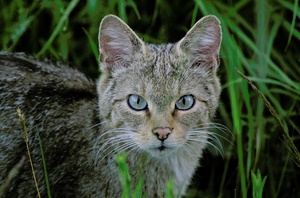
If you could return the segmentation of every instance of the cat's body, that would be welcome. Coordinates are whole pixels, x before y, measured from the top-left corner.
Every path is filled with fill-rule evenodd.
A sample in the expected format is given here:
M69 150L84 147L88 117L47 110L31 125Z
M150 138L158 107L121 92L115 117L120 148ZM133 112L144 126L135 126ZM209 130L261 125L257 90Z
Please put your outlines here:
M163 197L166 181L174 178L175 186L175 194L184 194L186 190L209 138L209 123L216 110L220 93L220 85L216 74L221 36L219 22L214 16L209 16L199 21L182 40L175 44L155 45L145 44L131 31L129 27L117 18L111 15L102 20L99 36L102 74L98 83L93 83L77 70L64 66L35 60L21 54L0 53L0 186L5 182L9 172L25 155L25 161L21 166L19 174L15 176L6 192L5 197L35 197L36 193L26 149L16 111L17 106L25 113L26 124L29 135L29 143L38 182L42 195L46 195L44 174L37 132L39 132L42 142L52 195L52 197L120 197L123 191L114 162L115 154L121 151L127 154L127 160L132 186L136 186L140 179L144 178L143 193L148 197Z

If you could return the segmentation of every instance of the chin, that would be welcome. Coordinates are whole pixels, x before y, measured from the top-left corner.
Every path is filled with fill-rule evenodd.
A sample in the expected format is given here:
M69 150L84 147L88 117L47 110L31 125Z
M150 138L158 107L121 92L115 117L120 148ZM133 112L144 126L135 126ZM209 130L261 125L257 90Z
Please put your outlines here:
M177 149L172 147L160 146L161 147L151 148L147 149L147 151L152 157L160 159L165 159L167 157L173 156L175 153L176 155Z

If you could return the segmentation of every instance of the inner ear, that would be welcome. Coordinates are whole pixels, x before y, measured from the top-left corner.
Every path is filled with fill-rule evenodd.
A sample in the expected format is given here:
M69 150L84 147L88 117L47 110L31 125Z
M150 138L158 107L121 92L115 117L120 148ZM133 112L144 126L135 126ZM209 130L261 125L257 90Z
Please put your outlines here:
M212 15L207 15L209 16L204 17L197 22L187 33L185 37L179 42L178 47L179 45L179 50L184 52L185 54L189 54L193 60L194 65L204 64L209 64L210 66L217 67L218 63L218 59L220 47L222 36L220 22L216 17Z
M134 54L142 50L143 46L143 42L130 28L130 27L117 17L113 15L109 15L104 17L100 25L99 31L99 35L98 39L99 41L100 61L104 67L110 70L114 70L121 67L128 67L132 60Z

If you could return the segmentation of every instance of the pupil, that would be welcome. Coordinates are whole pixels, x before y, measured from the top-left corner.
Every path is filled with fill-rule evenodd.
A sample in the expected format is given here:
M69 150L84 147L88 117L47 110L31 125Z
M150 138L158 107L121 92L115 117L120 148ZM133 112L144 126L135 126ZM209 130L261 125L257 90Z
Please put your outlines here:
M137 104L138 106L140 102L140 98L138 96L137 100Z
M182 101L183 105L185 105L186 101L184 97Z

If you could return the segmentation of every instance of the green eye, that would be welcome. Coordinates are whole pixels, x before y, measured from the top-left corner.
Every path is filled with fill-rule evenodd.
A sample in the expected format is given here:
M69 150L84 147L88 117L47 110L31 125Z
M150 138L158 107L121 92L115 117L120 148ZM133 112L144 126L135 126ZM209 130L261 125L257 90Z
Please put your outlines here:
M186 95L182 97L175 103L177 104L175 104L177 109L180 110L188 110L192 108L195 102L195 100L193 96L191 95Z
M147 107L147 103L145 99L138 95L130 95L128 98L128 105L133 109L137 111L145 110Z

